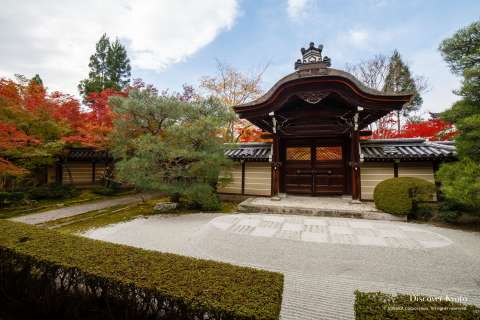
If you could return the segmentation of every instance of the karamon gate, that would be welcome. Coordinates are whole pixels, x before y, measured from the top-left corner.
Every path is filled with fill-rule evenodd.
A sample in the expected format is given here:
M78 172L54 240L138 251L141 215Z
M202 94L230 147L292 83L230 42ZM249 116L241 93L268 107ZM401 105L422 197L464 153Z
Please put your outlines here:
M439 141L430 141L420 138L380 139L368 139L368 125L393 110L398 110L412 98L410 94L387 94L365 87L353 75L330 67L330 59L322 56L322 46L315 47L313 43L306 49L302 49L302 59L295 62L295 71L277 82L265 95L254 101L234 107L240 117L248 120L263 130L269 141L229 144L225 145L225 156L234 161L228 173L230 178L228 183L217 185L217 192L226 196L241 197L272 197L278 199L280 193L318 196L327 195L347 195L357 200L373 201L375 188L380 182L393 177L412 177L421 178L434 183L434 174L441 162L456 160L456 150L453 142ZM99 184L113 172L113 159L107 151L90 148L70 148L55 164L44 168L44 182L81 186L91 186Z
M246 119L269 134L272 140L272 196L281 193L312 195L330 195L351 194L354 200L360 199L360 136L366 134L365 127L394 110L398 110L411 99L412 94L386 94L365 86L349 73L331 68L331 59L322 55L323 45L317 47L311 42L309 48L301 48L302 58L295 63L295 72L281 79L263 96L251 102L233 107L240 118Z

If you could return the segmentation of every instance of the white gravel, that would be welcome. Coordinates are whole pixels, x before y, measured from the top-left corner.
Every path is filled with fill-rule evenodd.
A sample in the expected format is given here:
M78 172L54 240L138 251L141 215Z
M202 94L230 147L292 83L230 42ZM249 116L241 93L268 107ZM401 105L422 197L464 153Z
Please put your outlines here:
M382 222L351 219L254 214L250 215L194 214L175 216L165 215L139 219L85 232L86 237L155 250L227 262L281 272L285 275L285 282L281 319L353 319L354 289L363 290L435 295L446 294L466 297L470 304L480 305L480 233L441 228L428 225L396 222ZM369 241L360 240L362 236L370 237Z

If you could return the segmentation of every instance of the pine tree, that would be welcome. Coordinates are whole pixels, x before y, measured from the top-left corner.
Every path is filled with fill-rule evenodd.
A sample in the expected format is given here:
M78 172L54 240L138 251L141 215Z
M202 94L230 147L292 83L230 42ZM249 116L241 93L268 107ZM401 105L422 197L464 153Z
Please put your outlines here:
M35 74L35 76L30 80L32 81L39 85L43 86L43 81L39 75L40 74Z
M416 111L421 107L423 100L420 94L415 81L410 72L408 65L403 62L398 51L395 49L390 59L387 76L386 75L383 91L393 93L403 93L407 92L415 94L414 95L410 103L404 105L403 109L397 111L397 127L399 133L401 130L401 117L404 116L404 117L408 116L411 112Z
M442 192L450 202L460 205L462 210L468 210L473 214L480 215L480 103L480 20L458 31L450 38L444 40L440 46L440 50L445 60L456 75L463 76L462 86L457 93L462 99L454 103L452 107L441 114L442 118L453 123L461 134L455 139L459 161L451 163L442 164L437 174L442 183Z
M117 40L111 44L109 39L105 33L96 44L96 51L90 58L89 69L90 67L89 77L81 81L79 85L80 93L86 98L90 94L94 92L100 93L102 91L109 88L119 91L125 88L130 82L131 68L129 59L125 47Z
M200 197L207 202L216 198L212 190L225 179L219 174L229 168L230 162L224 155L223 138L219 135L220 129L225 127L231 120L233 116L232 112L224 107L221 102L214 98L186 101L175 95L158 95L156 91L149 87L129 90L128 97L113 97L110 102L118 116L114 122L114 128L111 135L111 151L114 157L119 160L115 164L116 178L144 190L155 190L167 193L176 202L180 194L187 196L192 189L201 190ZM201 209L208 209L201 204Z
M111 44L108 50L106 60L106 71L107 77L110 82L117 87L113 87L114 89L119 90L126 87L130 82L131 69L129 61L125 47L117 40Z

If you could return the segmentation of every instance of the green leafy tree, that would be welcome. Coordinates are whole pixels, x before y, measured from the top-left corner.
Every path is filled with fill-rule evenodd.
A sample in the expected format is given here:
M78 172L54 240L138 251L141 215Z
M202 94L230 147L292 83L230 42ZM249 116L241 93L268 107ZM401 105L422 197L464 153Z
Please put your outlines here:
M130 84L131 69L130 62L125 47L120 43L118 39L112 43L105 33L96 44L96 51L90 58L89 69L90 67L89 77L81 81L79 85L79 89L82 95L86 98L92 93L95 92L99 93L106 89L110 88L119 91L126 88Z
M190 188L213 191L204 194L208 198L217 197L213 192L216 186L223 181L219 177L221 171L228 168L230 163L224 156L222 132L233 116L217 99L199 99L192 101L185 101L174 95L158 95L156 90L148 88L131 89L127 98L119 97L111 98L110 102L118 116L112 134L112 150L114 157L119 160L116 164L116 177L143 189L167 192L175 202L182 196L195 193ZM203 209L212 209L211 201L207 201L208 205Z
M442 183L442 190L447 199L460 204L465 208L477 213L480 208L480 20L458 31L450 38L444 40L441 44L439 49L450 68L455 74L463 76L462 87L456 93L463 98L458 101L449 109L442 114L443 119L454 123L460 134L456 140L459 161L442 165L438 173L440 179Z
M384 92L399 93L404 93L406 92L413 93L413 98L408 104L404 105L403 109L397 111L397 129L399 133L401 130L401 116L406 117L411 113L418 110L421 106L423 101L417 83L422 81L419 77L417 82L413 77L407 64L403 62L401 56L397 50L394 50L389 62L387 76L386 74L383 90Z

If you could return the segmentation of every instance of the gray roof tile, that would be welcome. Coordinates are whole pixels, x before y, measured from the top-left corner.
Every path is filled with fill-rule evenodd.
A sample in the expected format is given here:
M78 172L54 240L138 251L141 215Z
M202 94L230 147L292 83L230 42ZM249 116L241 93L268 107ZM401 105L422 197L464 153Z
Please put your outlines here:
M429 141L419 138L412 138L408 139L387 139L367 140L361 141L361 152L365 161L371 161L406 160L434 160L451 159L456 157L455 147L453 142L445 142ZM265 161L269 161L271 157L271 143L242 143L228 145L225 154L232 159L236 160Z

